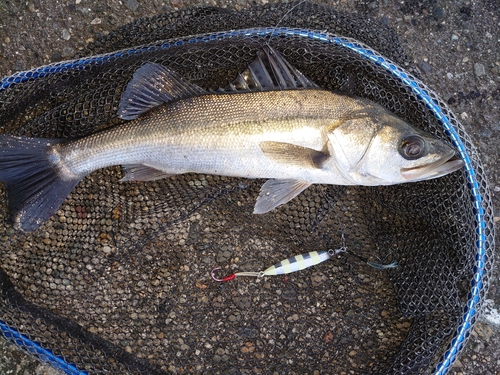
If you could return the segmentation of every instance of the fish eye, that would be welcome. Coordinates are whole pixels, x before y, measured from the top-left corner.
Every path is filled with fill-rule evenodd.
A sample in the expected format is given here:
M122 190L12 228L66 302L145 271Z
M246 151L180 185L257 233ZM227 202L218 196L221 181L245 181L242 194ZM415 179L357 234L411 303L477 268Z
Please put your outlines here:
M405 159L410 160L414 160L419 158L423 156L428 152L427 150L426 143L423 138L417 135L412 135L402 139L400 147L399 152Z

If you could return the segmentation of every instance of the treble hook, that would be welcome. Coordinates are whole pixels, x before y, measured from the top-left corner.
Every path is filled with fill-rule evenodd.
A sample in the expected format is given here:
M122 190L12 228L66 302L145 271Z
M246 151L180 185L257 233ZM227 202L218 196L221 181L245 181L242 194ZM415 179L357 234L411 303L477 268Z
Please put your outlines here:
M215 275L215 271L216 271L222 268L221 267L217 267L213 269L210 274L213 279L214 280L218 282L225 282L230 281L236 278L236 274L234 273L221 279L222 278L217 278Z

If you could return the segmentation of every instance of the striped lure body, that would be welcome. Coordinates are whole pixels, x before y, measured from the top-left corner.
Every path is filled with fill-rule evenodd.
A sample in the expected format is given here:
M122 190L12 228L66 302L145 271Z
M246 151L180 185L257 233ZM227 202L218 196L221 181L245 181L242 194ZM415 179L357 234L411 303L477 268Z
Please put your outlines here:
M297 255L282 261L270 267L263 271L257 272L242 272L234 273L223 278L217 278L213 273L221 268L219 267L214 268L211 273L212 278L216 281L222 282L226 282L234 279L238 276L244 276L259 277L281 275L299 271L326 261L335 255L347 251L343 247L334 251L333 249L325 250L315 251L304 254Z
M282 261L270 267L263 271L257 272L242 272L234 273L223 278L217 278L214 273L216 271L220 269L220 267L214 268L211 273L212 278L216 281L222 282L226 282L234 279L239 276L259 277L281 275L303 270L316 265L330 259L334 256L343 252L347 252L346 247L342 247L335 250L331 249L327 250L314 251L304 254L297 255ZM379 270L383 270L397 267L398 265L396 261L389 264L381 264L369 261L363 257L355 254L352 254L373 268Z
M259 277L279 275L286 274L302 270L307 268L318 264L331 258L336 252L332 250L322 250L320 251L314 251L304 254L297 255L282 261L274 265L259 273Z

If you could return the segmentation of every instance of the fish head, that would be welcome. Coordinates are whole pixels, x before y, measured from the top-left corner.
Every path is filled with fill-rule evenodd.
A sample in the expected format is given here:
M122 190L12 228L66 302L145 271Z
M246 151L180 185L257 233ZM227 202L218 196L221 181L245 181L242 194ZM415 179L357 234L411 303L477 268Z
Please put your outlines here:
M378 185L388 185L426 180L440 177L457 170L462 167L463 161L455 156L455 150L443 141L412 126L381 107L368 108L346 119L329 136L337 167L352 184L373 186Z

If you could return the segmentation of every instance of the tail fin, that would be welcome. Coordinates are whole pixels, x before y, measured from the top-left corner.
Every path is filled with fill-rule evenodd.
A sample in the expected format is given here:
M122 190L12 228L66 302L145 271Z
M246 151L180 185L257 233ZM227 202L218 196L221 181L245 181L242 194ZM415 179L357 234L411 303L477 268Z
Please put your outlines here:
M61 141L57 139L42 139L1 135L0 140L0 182L4 182L7 192L8 206L16 228L28 232L34 231L55 213L67 196L79 181L74 179L63 179L59 176L57 166L49 159L51 155L50 148Z

